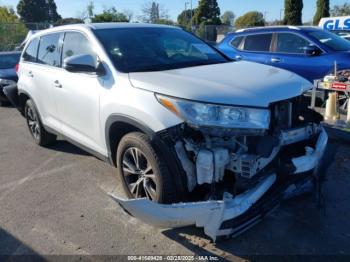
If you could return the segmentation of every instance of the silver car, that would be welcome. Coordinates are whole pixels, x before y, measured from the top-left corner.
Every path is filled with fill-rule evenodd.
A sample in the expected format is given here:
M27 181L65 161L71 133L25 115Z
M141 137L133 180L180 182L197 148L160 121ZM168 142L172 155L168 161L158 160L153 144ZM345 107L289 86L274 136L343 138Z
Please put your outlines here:
M125 210L151 224L163 227L174 227L192 225L204 227L205 233L215 240L219 236L235 235L250 227L271 211L284 199L298 194L311 187L327 143L327 136L320 123L322 116L308 108L304 94L311 87L311 83L291 72L261 64L233 61L195 36L175 27L139 24L108 24L73 25L58 27L42 31L32 36L25 47L20 61L18 89L6 90L26 119L30 133L37 144L44 146L54 142L59 135L115 166L129 200L111 195Z

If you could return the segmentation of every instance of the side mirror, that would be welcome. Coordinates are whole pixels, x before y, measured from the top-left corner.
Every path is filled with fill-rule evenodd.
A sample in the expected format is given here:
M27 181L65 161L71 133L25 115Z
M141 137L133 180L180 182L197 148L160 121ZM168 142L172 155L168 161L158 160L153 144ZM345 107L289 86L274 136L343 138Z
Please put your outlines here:
M106 72L105 71L101 63L97 61L97 58L91 55L78 55L74 56L68 57L63 61L63 68L68 71L70 72L77 73L94 73L98 75L102 75Z
M310 56L317 56L321 54L322 52L317 46L311 45L309 46L307 46L303 48L304 52L305 55Z

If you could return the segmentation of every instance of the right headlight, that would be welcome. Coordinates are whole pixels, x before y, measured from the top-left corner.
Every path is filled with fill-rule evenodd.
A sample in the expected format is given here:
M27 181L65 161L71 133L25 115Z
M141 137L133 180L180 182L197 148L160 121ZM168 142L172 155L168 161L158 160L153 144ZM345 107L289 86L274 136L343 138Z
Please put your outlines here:
M267 109L231 106L203 103L194 101L186 100L160 95L156 95L159 102L168 109L180 117L185 121L194 126L212 126L228 128L253 129L268 129L270 122L270 111Z

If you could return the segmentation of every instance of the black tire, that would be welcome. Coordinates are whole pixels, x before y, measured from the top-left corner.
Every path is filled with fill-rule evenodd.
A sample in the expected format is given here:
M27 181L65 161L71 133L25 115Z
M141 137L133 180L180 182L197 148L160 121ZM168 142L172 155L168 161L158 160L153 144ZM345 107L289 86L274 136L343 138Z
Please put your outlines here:
M31 134L34 139L35 143L41 146L46 146L54 143L57 139L56 135L47 132L43 126L38 113L34 104L32 100L28 99L26 102L25 107L25 117L27 121L28 128Z
M171 203L176 203L180 201L181 195L167 167L160 154L158 154L152 145L149 137L143 133L137 132L126 134L121 140L117 149L117 162L118 172L123 184L124 190L129 198L137 198L146 197L153 201L166 204ZM132 192L132 189L139 180L140 182L138 188ZM135 149L138 161L134 161ZM138 167L134 162L139 162ZM151 171L147 170L150 165ZM151 174L155 176L150 176Z

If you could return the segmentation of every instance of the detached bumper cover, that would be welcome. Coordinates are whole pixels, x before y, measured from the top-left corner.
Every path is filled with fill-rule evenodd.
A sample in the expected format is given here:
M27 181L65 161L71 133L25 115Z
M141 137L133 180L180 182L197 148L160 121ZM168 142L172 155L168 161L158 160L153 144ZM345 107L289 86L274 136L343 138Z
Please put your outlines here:
M257 201L263 196L276 180L276 175L271 175L258 184L256 187L234 198L230 198L220 201L211 201L191 203L185 203L166 205L158 204L147 199L124 200L114 196L111 197L117 201L120 205L132 215L154 226L162 228L170 228L194 225L204 228L204 232L215 241L216 237L218 236L218 232L223 221L231 219L244 213Z
M230 194L225 195L223 200L188 203L171 204L171 205L158 204L147 199L138 199L126 200L113 195L110 196L125 210L133 216L151 225L162 228L170 228L188 226L194 225L198 227L203 227L206 234L214 241L220 236L226 236L237 235L259 222L263 217L277 207L282 200L295 194L306 184L310 182L310 176L304 177L301 174L309 171L316 170L327 146L328 136L322 127L315 149L307 151L307 155L292 159L292 161L296 168L296 172L292 176L297 179L300 175L301 182L295 183L295 179L291 182L281 185L275 183L277 179L276 174L271 174L265 178L253 188L233 198Z

